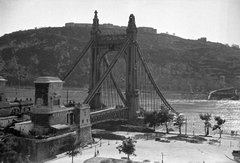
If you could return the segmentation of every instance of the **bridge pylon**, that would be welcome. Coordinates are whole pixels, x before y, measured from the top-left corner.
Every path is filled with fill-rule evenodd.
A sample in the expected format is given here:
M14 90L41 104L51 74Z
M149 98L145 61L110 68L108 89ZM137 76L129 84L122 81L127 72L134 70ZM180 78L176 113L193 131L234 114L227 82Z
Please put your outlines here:
M127 76L126 85L126 101L127 101L126 105L129 109L129 121L130 123L135 121L137 118L137 112L139 109L139 95L137 82L138 84L137 77L137 70L136 66L137 62L137 44L136 40L137 36L137 29L135 21L135 18L133 14L132 13L129 17L129 20L127 30L126 29L127 37L132 40L131 41L128 48L126 56L126 78Z
M141 50L137 41L137 29L134 16L132 13L129 17L128 25L126 29L126 33L120 34L103 34L101 33L97 11L95 11L91 32L91 39L83 50L76 62L65 78L63 80L67 78L89 49L90 49L90 67L89 88L88 95L83 103L90 105L91 109L96 110L101 110L113 107L116 108L116 112L107 110L107 114L98 113L101 117L100 120L96 113L92 114L95 124L98 121L103 121L108 116L117 117L114 119L128 119L129 123L132 123L136 121L140 112L160 109L163 107L167 107L171 112L177 113L169 104L161 93L150 72L144 59L143 58ZM111 99L113 102L116 95L117 95L123 105L116 104L109 106ZM121 84L119 77L116 81L115 77L119 75L119 69L123 69L121 73L125 73L120 78L124 79L124 84ZM118 68L117 74L114 75L114 69ZM114 87L116 91L115 94L110 87ZM104 88L108 89L103 96ZM119 67L116 63L121 64ZM109 57L111 61L109 63ZM118 108L121 108L119 112Z
M126 30L126 34L118 35L102 35L99 26L99 22L97 14L97 11L95 11L91 33L91 36L93 40L93 43L91 47L90 79L89 92L93 92L97 85L101 80L103 76L104 72L101 73L101 62L103 62L102 58L104 58L108 52L113 51L117 51L119 55L123 57L125 61L126 65L126 81L125 100L126 98L125 107L129 108L129 114L128 120L133 121L137 118L136 110L137 111L139 107L138 91L137 84L137 73L135 68L137 52L137 46L136 42L137 32L137 28L135 22L135 17L131 14L129 18L128 26ZM101 90L101 85L93 96L89 103L92 108L101 108L104 104L102 103ZM112 61L112 63L117 61L117 59ZM108 71L111 72L112 68Z

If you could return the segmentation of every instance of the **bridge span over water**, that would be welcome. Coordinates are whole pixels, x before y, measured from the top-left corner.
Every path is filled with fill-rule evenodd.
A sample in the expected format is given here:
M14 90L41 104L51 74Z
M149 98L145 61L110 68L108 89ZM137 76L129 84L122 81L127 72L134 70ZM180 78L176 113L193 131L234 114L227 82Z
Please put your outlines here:
M90 113L91 120L91 124L93 125L99 123L110 121L128 121L128 108L126 107L120 107L118 108L108 108L103 110L95 111Z
M74 70L77 66L87 54L89 55L90 69L89 91L87 96L83 103L91 105L91 123L94 124L111 120L126 120L130 123L135 122L137 118L142 116L143 112L163 109L167 109L173 113L178 114L167 101L161 92L150 71L144 58L140 47L137 41L137 29L134 16L132 13L129 17L128 25L126 29L126 33L116 34L106 34L101 32L97 11L95 11L91 32L90 31L91 38L79 56L75 63L63 79L63 81L68 80L69 75L74 72Z

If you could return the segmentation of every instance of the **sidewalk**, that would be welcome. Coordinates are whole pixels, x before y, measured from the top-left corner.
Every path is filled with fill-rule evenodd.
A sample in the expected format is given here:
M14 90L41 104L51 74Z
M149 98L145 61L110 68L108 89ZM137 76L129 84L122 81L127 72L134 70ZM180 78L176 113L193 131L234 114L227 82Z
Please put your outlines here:
M200 144L192 143L184 141L179 141L171 140L170 143L158 142L154 140L138 139L136 145L136 156L130 156L131 160L144 162L144 160L148 160L152 163L157 162L162 162L162 159L166 163L203 163L203 161L206 163L234 163L232 154L232 150L239 149L238 144L239 146L240 137L229 137L229 135L222 135L221 143L210 144L207 142ZM102 140L102 144L99 143L91 148L84 149L81 155L74 157L74 163L82 163L86 160L94 157L95 151L99 150L100 155L99 153L98 157L114 158L119 159L127 156L123 153L119 154L118 150L116 148L122 141L110 140ZM56 159L47 161L47 163L71 163L71 159L63 154L58 156ZM136 134L143 134L141 133L136 133L118 132L118 134L132 137ZM215 135L206 139L218 139L220 135ZM174 134L169 134L165 136L174 136Z
M231 160L236 162L238 162L234 160L234 156L232 154L233 150L240 150L240 142L239 140L238 144L233 145L231 144L230 143L229 147L225 153L225 156Z

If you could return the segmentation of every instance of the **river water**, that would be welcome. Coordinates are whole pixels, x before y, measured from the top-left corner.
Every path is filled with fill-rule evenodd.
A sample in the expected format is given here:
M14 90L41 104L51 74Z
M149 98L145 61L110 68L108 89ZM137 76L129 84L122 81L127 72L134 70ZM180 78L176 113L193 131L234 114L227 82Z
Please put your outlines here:
M187 132L203 133L204 135L204 121L200 119L199 114L202 113L210 113L212 116L211 124L213 125L217 123L214 119L215 116L220 116L221 118L226 120L226 121L222 127L224 133L231 133L231 131L238 131L240 135L240 101L226 100L196 100L174 99L169 99L168 101L171 105L176 111L184 114L184 115L187 119ZM211 131L211 134L215 134L217 132L215 131ZM185 132L185 127L184 125L183 132Z
M174 109L178 112L183 113L187 120L187 132L191 132L200 133L204 134L204 122L199 117L199 113L208 113L212 114L212 118L211 122L214 126L215 123L214 116L219 116L227 121L225 123L222 127L225 133L229 133L232 131L237 131L240 135L240 100L232 101L234 100L202 100L207 97L205 95L199 99L190 99L195 97L176 95L170 94L172 95L164 94L167 100ZM78 90L68 90L70 91L63 90L62 95L63 100L65 103L67 96L70 101L71 100L78 102L82 102L87 96L87 91L82 89ZM11 100L15 99L16 97L24 99L27 97L32 97L34 100L34 89L24 89L18 90L16 89L12 90L7 89L6 94L7 92L7 97ZM185 132L185 125L182 129L183 132ZM211 132L212 135L216 132ZM175 127L174 130L178 131Z

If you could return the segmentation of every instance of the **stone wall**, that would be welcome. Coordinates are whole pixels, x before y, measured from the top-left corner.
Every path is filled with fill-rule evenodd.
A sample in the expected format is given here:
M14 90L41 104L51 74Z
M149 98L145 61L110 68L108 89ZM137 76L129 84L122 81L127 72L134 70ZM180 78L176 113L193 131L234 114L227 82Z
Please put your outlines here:
M67 133L69 134L66 134L47 139L30 139L17 137L18 142L19 142L23 149L24 150L26 150L30 156L30 159L31 161L40 163L43 162L44 159L53 157L59 154L59 148L60 148L63 141L66 140L67 136L71 133Z
M46 139L31 139L19 137L16 137L17 141L19 142L22 147L22 151L23 150L27 151L30 156L30 159L31 161L40 163L44 160L48 158L52 158L56 156L56 155L60 153L59 148L62 147L63 142L67 140L68 136L71 134L77 134L74 132L70 132L72 133L68 133L61 135L57 136ZM81 128L80 131L80 139L82 143L83 144L84 144L92 142L91 126L86 126L88 127Z
M88 143L88 142L92 142L92 137L91 126L87 126L85 127L80 129L80 133L81 137L80 138L81 142Z

